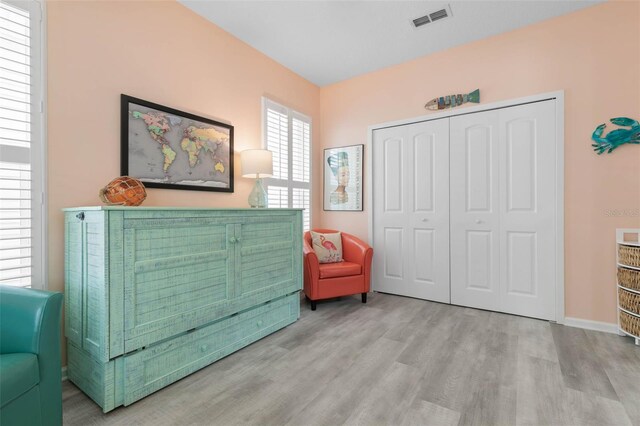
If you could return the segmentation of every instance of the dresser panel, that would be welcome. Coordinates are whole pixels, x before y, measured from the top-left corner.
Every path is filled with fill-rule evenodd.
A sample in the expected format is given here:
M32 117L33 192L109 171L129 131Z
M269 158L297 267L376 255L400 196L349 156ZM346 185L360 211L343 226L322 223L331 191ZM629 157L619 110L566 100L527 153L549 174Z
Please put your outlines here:
M67 215L65 226L65 301L64 305L65 313L65 335L69 341L80 347L82 338L82 316L83 308L82 303L83 269L83 226L82 222L71 215Z
M153 221L153 226L147 220L125 220L124 242L125 270L125 353L153 342L187 331L212 321L220 316L216 308L228 303L233 296L233 245L230 249L229 240L234 231L234 225L202 220L195 223L169 219Z
M243 296L267 292L266 297L272 298L296 290L297 266L295 252L300 249L299 244L300 237L296 237L295 223L285 218L267 218L267 222L241 224L238 234L241 235L240 248L240 277L239 294Z
M68 318L65 329L66 334L70 341L94 356L98 359L105 361L109 359L108 335L108 317L109 303L108 298L106 260L105 228L109 225L103 212L88 212L80 216L68 215L66 219L66 239L67 243L65 249L66 260L65 275L66 282L65 297L65 313Z
M299 296L295 294L290 295L222 320L210 325L165 342L124 357L124 404L128 405L189 374L295 321L299 315Z

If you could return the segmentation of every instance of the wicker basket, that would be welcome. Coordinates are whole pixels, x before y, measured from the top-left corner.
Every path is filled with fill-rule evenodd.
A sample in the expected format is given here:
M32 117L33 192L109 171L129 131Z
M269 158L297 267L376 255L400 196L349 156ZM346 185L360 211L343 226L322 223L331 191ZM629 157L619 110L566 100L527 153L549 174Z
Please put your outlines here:
M640 291L640 271L619 267L618 268L617 276L619 285L630 289Z
M629 292L623 289L619 288L618 291L619 299L619 303L620 307L626 310L640 315L640 294Z
M630 334L634 336L640 336L640 317L634 316L622 311L619 312L620 318L620 327L625 331Z
M636 267L640 267L640 247L623 245L619 243L618 248L618 257L619 263L629 266Z

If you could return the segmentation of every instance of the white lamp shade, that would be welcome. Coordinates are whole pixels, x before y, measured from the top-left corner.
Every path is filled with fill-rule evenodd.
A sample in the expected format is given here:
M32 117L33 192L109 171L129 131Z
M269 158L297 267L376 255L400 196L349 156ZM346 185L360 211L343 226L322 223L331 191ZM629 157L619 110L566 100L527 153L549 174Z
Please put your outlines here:
M272 151L261 149L249 149L241 152L241 157L242 177L255 178L271 177L273 174L273 168Z

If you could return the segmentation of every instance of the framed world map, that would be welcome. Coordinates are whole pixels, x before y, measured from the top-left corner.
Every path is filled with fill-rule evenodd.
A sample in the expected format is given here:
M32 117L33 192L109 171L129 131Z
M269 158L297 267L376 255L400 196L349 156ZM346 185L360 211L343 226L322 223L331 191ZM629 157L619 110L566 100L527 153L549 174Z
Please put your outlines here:
M233 192L233 126L122 94L121 99L121 174L139 179L146 187L157 188Z

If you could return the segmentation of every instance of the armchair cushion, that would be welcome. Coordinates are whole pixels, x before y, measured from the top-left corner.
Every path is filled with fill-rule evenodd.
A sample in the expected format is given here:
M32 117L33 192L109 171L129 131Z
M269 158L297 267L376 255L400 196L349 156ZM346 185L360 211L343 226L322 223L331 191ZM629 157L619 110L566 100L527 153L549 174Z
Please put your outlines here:
M340 232L328 233L322 233L310 231L311 235L313 249L317 256L320 264L340 262L343 260L342 237Z
M360 275L362 271L362 266L356 263L343 261L338 263L328 263L319 265L320 277L322 279L329 278L344 277L349 276Z
M39 373L38 360L36 355L31 353L13 353L9 354L4 354L0 355L0 407L4 406L24 394L33 387L39 383Z

